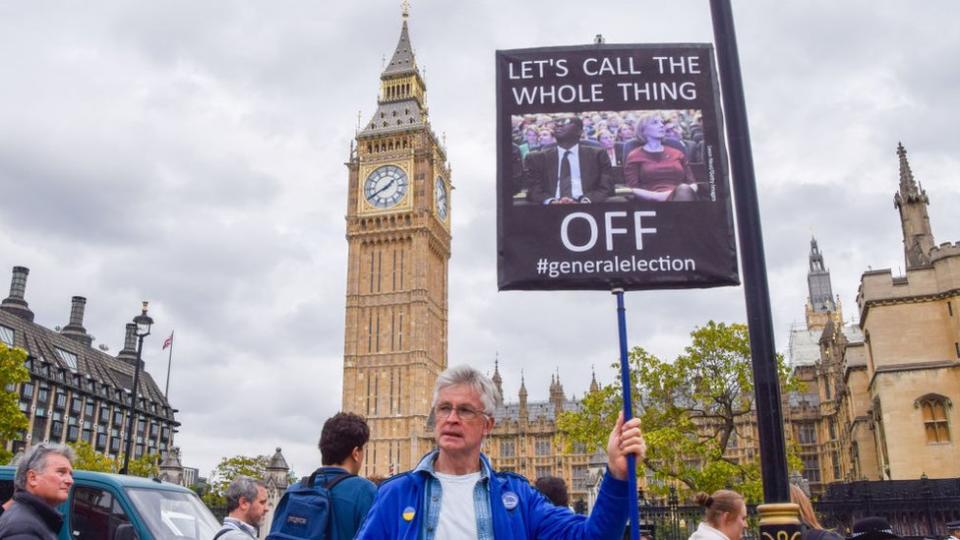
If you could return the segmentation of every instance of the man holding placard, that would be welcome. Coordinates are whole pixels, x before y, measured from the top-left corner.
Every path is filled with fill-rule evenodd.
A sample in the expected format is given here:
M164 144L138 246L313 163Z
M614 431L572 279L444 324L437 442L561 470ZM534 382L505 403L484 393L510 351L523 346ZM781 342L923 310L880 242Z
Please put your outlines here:
M496 472L481 450L483 441L493 428L495 421L492 415L498 392L490 378L468 365L448 369L439 375L434 392L433 413L435 437L438 448L424 456L414 470L390 478L382 484L372 507L356 538L361 539L415 538L428 540L453 538L504 539L591 539L620 538L629 514L628 454L643 460L645 444L637 418L624 422L621 415L610 434L607 448L608 466L590 517L573 513L569 508L556 506L530 485L526 478L511 472Z

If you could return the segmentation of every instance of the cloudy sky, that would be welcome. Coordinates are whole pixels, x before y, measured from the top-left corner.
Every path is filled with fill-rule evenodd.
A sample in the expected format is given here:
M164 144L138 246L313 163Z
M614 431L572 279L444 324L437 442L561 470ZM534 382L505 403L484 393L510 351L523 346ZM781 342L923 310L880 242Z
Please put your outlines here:
M167 359L160 342L177 330L170 396L183 425L177 438L185 464L208 474L222 456L268 454L279 445L295 470L304 474L320 463L316 443L323 420L339 408L344 323L346 162L359 110L365 123L375 109L382 58L391 54L400 31L400 1L323 2L188 1L158 2L3 2L0 13L0 284L15 264L31 268L26 296L39 322L50 327L67 323L71 295L88 297L85 327L114 353L122 347L123 327L147 298L157 325L146 345L147 370L163 385ZM899 221L891 200L897 185L897 141L906 144L913 171L931 196L930 217L937 242L960 240L957 127L960 123L957 6L954 1L813 0L805 2L739 2L735 14L758 182L778 350L785 350L790 325L803 319L809 238L816 234L849 319L853 315L859 274L868 268L903 268ZM606 293L497 293L495 273L494 50L588 43L600 32L609 43L713 41L706 1L608 1L589 11L582 2L417 0L411 8L410 35L428 84L432 125L446 135L453 172L453 252L450 268L450 361L491 369L498 353L508 398L516 395L523 366L531 399L546 399L550 373L558 371L568 394L583 394L594 364L601 382L613 380L617 348L615 300ZM629 339L666 358L679 354L691 329L708 320L745 321L742 289L725 289L629 293L627 297Z

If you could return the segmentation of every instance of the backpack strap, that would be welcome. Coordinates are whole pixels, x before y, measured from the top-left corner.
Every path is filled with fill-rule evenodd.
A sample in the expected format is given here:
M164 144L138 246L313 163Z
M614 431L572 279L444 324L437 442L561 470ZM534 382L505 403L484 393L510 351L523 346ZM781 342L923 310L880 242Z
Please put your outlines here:
M229 532L234 531L244 532L246 535L246 532L234 527L224 525L215 535L212 540L218 540L220 537Z
M347 473L343 473L329 480L324 486L327 489L332 491L333 488L341 482L350 478L358 476L355 474Z
M326 482L323 487L329 490L342 481L348 478L358 476L354 474L345 472L336 475ZM301 485L310 488L314 487L318 475L321 474L321 470L317 469L308 477L301 478Z

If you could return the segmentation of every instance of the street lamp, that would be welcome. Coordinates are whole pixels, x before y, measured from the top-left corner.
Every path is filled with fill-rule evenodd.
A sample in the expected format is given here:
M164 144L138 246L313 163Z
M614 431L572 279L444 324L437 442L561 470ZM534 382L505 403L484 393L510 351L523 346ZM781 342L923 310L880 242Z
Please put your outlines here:
M142 307L142 313L134 318L133 321L137 326L136 333L138 340L134 377L133 381L132 396L129 413L126 442L123 464L120 470L120 474L127 474L129 461L132 450L132 444L135 433L135 429L137 412L138 388L142 359L142 351L144 338L150 334L150 330L154 320L147 315L148 307L148 302L143 300Z

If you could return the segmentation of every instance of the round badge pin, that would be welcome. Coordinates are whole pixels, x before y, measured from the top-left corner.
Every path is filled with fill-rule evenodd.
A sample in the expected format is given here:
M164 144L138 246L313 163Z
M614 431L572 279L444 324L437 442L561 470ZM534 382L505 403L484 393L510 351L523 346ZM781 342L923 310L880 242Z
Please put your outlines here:
M519 498L517 494L511 491L507 491L502 494L502 502L504 506L507 510L511 510L515 509L519 502Z
M412 506L408 506L403 510L402 514L402 518L406 521L412 521L415 515L415 510Z

